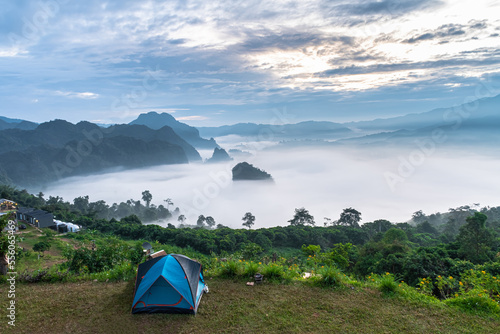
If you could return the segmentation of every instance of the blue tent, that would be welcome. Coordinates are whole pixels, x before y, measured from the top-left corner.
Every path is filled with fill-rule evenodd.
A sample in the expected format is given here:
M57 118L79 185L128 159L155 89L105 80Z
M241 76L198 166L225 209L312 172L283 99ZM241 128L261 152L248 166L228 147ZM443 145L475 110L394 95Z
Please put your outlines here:
M176 313L184 313L195 314L197 310L202 295L207 289L203 277L201 264L183 255L175 254L171 254L155 258L139 265L137 274L133 304L132 309L132 313L138 313L142 312L151 313L157 312Z

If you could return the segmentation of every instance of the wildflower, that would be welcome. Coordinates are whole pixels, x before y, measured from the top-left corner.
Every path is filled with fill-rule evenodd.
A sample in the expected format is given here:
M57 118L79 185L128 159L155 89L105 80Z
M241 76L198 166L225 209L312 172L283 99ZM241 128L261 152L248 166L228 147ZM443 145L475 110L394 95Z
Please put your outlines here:
M458 294L455 294L455 297L458 297Z
M438 274L438 278L441 278L440 274L439 276Z
M391 273L387 272L386 271L386 275L389 275Z
M484 270L480 272L482 272L482 274L486 274L486 272Z
M424 284L424 281L421 281L421 284Z
M260 261L259 264L262 264Z
M452 280L454 278L451 276L449 276L449 279Z
M463 286L463 284L460 280L459 283L459 285Z

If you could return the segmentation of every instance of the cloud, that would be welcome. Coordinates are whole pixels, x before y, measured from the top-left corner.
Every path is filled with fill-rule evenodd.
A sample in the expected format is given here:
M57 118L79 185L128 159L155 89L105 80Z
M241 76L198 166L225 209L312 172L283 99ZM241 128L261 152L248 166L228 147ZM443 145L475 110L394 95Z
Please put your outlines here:
M182 121L198 121L207 120L210 118L203 116L197 115L194 115L190 116L184 116L176 118L177 120Z
M478 21L473 19L468 25L458 24L446 24L441 26L434 30L430 30L422 34L413 36L408 39L402 41L405 43L411 43L409 44L417 43L422 41L438 39L442 42L447 42L451 39L464 36L476 30L482 30L487 28L486 20Z
M60 91L56 91L55 90L54 95L62 96L70 98L89 99L95 99L99 97L99 94L94 93L90 92L78 92Z
M364 1L360 0L354 1L345 1L340 3L326 0L321 3L321 7L323 15L332 21L341 24L349 26L355 26L364 25L370 22L374 22L387 19L392 19L404 16L409 16L416 12L429 10L443 5L443 1L435 0L393 0L371 1Z

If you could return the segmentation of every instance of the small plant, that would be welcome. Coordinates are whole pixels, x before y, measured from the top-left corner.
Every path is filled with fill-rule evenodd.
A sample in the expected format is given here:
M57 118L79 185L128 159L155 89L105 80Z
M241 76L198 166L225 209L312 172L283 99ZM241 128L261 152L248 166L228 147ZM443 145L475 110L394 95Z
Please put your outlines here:
M332 287L336 288L344 286L343 281L344 275L338 268L334 267L324 267L319 269L317 275L311 277L311 281L313 285L325 287Z
M272 264L263 265L262 268L261 272L267 280L274 281L280 281L284 278L285 274L284 269L281 265L274 263L270 263Z
M399 285L396 281L394 275L393 275L389 273L385 273L387 274L381 276L379 286L379 290L385 295L394 295L398 290L398 285Z
M227 262L222 262L220 266L220 270L219 274L221 277L230 278L236 277L241 275L242 272L240 262L232 260L228 260Z
M259 272L259 264L252 261L250 262L246 262L244 268L244 275L247 276L252 277L257 273Z

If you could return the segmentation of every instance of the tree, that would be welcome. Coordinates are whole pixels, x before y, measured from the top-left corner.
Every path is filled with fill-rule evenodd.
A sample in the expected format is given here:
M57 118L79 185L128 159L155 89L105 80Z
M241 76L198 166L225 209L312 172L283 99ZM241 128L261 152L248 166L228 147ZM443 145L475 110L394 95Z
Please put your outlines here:
M183 224L186 219L185 215L182 214L178 216L177 220L182 224Z
M167 210L169 207L169 206L174 204L171 199L172 198L168 198L163 201L166 202L167 206Z
M412 214L412 220L417 224L422 222L426 220L426 217L422 210L418 210Z
M315 225L314 217L308 213L310 212L304 208L299 208L301 209L295 209L295 212L294 216L291 220L287 221L293 226L305 225L306 224Z
M465 257L472 262L477 263L489 260L488 253L493 245L494 243L494 236L492 232L484 226L487 219L486 215L479 212L475 212L474 215L466 218L466 224L461 227L457 240L460 246L459 251Z
M197 224L199 227L203 227L204 225L204 221L205 223L206 219L204 215L199 215L198 219L197 220Z
M210 216L206 216L208 217L205 217L205 221L207 225L211 228L216 225L214 224L216 223L214 218Z
M134 214L127 216L122 218L120 221L121 223L126 224L131 224L142 225L142 223L138 216Z
M149 190L146 190L142 192L142 199L146 204L146 205L148 208L152 199L152 195Z
M255 219L255 217L251 212L247 212L242 219L244 222L241 224L244 226L249 228L249 229L254 225L256 217Z
M338 225L350 226L351 227L360 228L359 223L360 220L361 222L361 213L355 209L350 207L343 210L338 221Z

